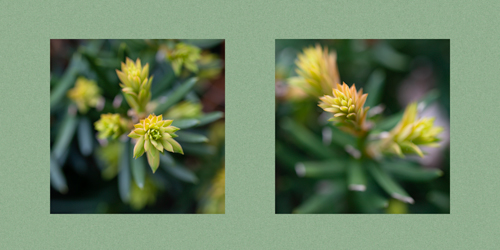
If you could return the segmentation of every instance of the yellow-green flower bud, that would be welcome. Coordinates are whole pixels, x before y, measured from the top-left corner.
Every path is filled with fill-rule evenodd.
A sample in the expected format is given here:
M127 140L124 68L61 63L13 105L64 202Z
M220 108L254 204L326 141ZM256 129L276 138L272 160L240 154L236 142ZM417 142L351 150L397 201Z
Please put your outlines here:
M156 196L159 190L150 178L147 177L145 178L144 187L141 189L134 181L131 187L130 194L130 206L135 210L139 210L143 209L147 205L151 205L155 204L156 200Z
M395 126L395 128L391 130L388 137L382 141L382 151L386 153L392 153L404 158L404 154L410 154L414 153L419 155L422 158L424 154L418 146L437 147L440 140L437 136L443 131L442 127L433 126L435 118L422 118L417 121L417 103L412 103L406 107L402 120Z
M336 62L336 52L329 53L327 48L322 49L319 44L315 47L311 47L304 49L303 54L299 54L296 64L298 68L296 71L298 75L297 77L293 77L288 79L289 84L302 88L305 92L314 97L319 97L323 95L332 95L331 91L335 85L340 83L340 78Z
M139 113L144 112L147 105L151 98L151 92L150 90L153 77L149 77L149 64L147 64L143 67L142 67L140 59L137 59L135 64L131 59L127 58L125 63L122 62L121 67L121 71L115 70L121 82L120 86L129 105Z
M201 56L201 50L197 47L183 43L177 43L173 51L167 51L167 57L171 64L174 71L176 75L181 75L182 65L188 70L195 73L198 72L198 68L197 63Z
M122 151L123 151L123 144L118 141L112 141L105 146L97 148L97 155L103 163L103 167L101 175L104 179L109 180L115 177L119 170L119 163Z
M98 138L103 139L109 138L116 139L126 132L128 127L128 123L126 119L122 118L119 114L113 114L107 113L109 114L101 114L100 119L94 123L95 128L98 132Z
M101 96L100 94L101 92L95 81L87 79L83 77L79 77L76 82L74 87L68 91L67 95L77 106L78 110L82 113L86 113L90 107L96 107L99 100Z
M200 70L199 68L198 78L201 79L206 79L208 80L216 78L221 73L222 69L222 63L218 57L217 55L210 53L202 53L199 62Z
M333 90L333 96L326 95L320 98L319 106L324 110L333 114L334 117L330 120L334 122L338 126L345 131L357 135L366 131L366 124L365 126L366 115L369 107L363 108L368 94L363 94L363 90L361 89L357 92L356 88L354 83L350 89L344 82L343 85L337 84L337 88Z
M199 117L202 113L202 104L200 103L193 103L188 101L184 101L169 109L165 114L165 117L172 118L170 119L188 118L192 118Z
M163 150L184 154L181 145L172 138L178 137L174 133L180 129L171 125L174 120L163 120L162 116L149 115L146 119L140 120L140 123L134 125L135 129L127 136L137 140L133 154L135 158L142 156L146 152L149 165L152 169L153 173L156 171L159 165L159 152L163 153Z

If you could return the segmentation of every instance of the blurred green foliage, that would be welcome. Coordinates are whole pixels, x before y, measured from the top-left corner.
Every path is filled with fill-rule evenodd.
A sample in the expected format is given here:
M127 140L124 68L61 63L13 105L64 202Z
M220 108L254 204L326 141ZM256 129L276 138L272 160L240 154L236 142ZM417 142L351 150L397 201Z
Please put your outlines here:
M368 136L378 136L382 132L391 130L401 119L406 105L413 101L418 102L420 111L430 112L445 124L449 124L450 101L449 97L450 87L450 45L449 40L276 40L276 164L276 213L449 213L450 174L449 143L449 126L443 134L445 138L439 150L423 159L408 157L404 160L392 156L379 161L359 158L359 141L351 135L343 132L326 120L330 118L318 106L318 99L309 96L289 85L287 79L296 76L296 60L303 49L317 44L336 52L338 69L341 81L362 89L369 95L364 106L370 106L369 121L375 125Z
M194 213L208 211L212 213L224 213L224 206L217 210L205 210L206 200L220 201L220 194L213 198L207 190L216 187L224 191L224 181L216 178L224 168L224 40L51 40L50 122L51 156L50 172L51 182L51 213ZM130 118L131 108L123 97L116 71L126 58L137 59L149 64L149 74L153 76L150 107L155 114L174 119L173 125L180 128L177 139L184 149L185 155L164 153L160 158L160 169L153 174L144 157L132 159L133 144L125 133L115 140L98 138L93 124L104 114L111 113ZM82 113L77 107L74 98L89 96L84 90L68 99L68 91L74 88L77 79L89 79L97 84L101 96L97 104L87 105ZM184 62L178 56L175 62L169 60L169 53L173 53L180 44L187 45L201 56L188 56L189 61ZM172 69L174 63L177 73Z

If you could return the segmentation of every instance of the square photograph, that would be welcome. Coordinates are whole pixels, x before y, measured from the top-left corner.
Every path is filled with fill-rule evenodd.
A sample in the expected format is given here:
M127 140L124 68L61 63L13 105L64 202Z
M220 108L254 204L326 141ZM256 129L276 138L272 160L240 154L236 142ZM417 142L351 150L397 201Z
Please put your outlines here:
M354 213L377 214L450 214L450 41L446 39L397 39L393 40L373 39L305 40L282 39L276 40L275 61L275 130L275 213L315 214Z
M208 214L225 214L225 66L225 40L202 40L163 39L127 40L112 39L78 40L50 39L50 214L70 213L81 214L133 213Z

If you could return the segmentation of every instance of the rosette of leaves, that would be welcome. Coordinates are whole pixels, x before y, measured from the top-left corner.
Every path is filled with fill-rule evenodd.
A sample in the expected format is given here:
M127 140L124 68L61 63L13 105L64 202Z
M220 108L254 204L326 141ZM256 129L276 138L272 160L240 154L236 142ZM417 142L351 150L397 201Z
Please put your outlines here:
M302 117L313 117L309 109L307 114L297 115L304 105L309 105L306 100L277 103L276 161L279 165L276 182L277 190L283 190L276 199L277 212L289 211L295 213L376 213L409 211L408 204L414 204L416 198L409 195L406 189L416 187L426 190L430 187L432 181L442 176L443 172L438 169L423 169L417 161L406 158L398 159L393 156L418 155L425 157L425 146L437 146L442 128L433 125L434 118L430 117L418 118L417 105L422 111L437 99L436 91L431 91L418 102L408 105L405 112L397 113L389 117L383 117L380 113L381 106L378 106L386 79L384 69L374 69L364 85L366 93L357 90L354 84L350 87L346 84L336 86L331 93L317 99L322 110L318 110L315 120L306 119ZM310 64L311 69L307 69L304 63L296 63L301 72L315 72L317 64ZM432 202L438 200L438 192L429 191L429 197L417 197ZM300 204L290 203L299 197L309 197ZM300 55L298 62L303 62L306 55ZM439 209L446 211L446 205L441 204ZM367 107L375 107L371 115ZM400 150L394 151L394 143Z
M151 123L144 136L148 136L149 144L144 147L145 157L134 157L133 147L137 144L126 136L139 128L132 126L155 114L167 114L176 105L187 101L202 106L200 100L204 91L197 89L197 74L178 75L174 73L172 64L167 60L159 60L157 56L162 46L168 43L180 43L176 40L88 40L76 49L65 69L61 70L62 74L52 74L51 85L51 185L57 193L69 193L64 196L53 195L57 199L65 202L64 197L71 196L74 201L82 197L73 196L80 187L70 180L81 178L95 181L94 169L102 170L103 184L90 186L86 192L95 199L103 199L102 193L106 193L107 199L98 201L108 204L110 208L126 211L132 206L139 209L154 209L154 199L141 197L141 193L135 189L144 190L149 182L154 184L154 196L167 195L178 200L178 206L188 208L197 203L195 195L179 199L185 192L192 193L199 188L198 184L200 180L193 168L193 162L200 164L211 160L218 149L208 143L207 135L211 124L223 117L223 112L218 111L206 113L198 112L189 117L167 118L171 124L157 127L158 133L150 129L162 122ZM77 113L69 107L76 102L69 99L67 93L73 86L80 75L95 81L104 100L102 109L88 109L87 113ZM150 145L159 150L150 139L158 140L169 136L179 143L161 144L165 152L153 158L156 168L154 172L148 169L147 154ZM119 193L110 193L102 189L109 183L117 183ZM112 195L118 195L126 206L114 204ZM170 145L174 151L180 152L181 147L184 154L169 154ZM63 212L70 212L80 208L67 206ZM174 132L169 130L174 126L181 130ZM87 210L77 210L77 212L96 212ZM168 135L162 133L163 128L167 129ZM218 46L219 41L209 46Z
M173 139L178 136L174 133L180 129L171 125L174 120L163 120L161 114L160 116L150 115L150 116L142 120L137 124L134 125L135 129L128 135L130 138L137 139L134 149L133 155L135 159L141 156L146 152L149 165L154 173L157 169L159 165L159 153L163 153L164 150L177 153L184 154L181 145Z

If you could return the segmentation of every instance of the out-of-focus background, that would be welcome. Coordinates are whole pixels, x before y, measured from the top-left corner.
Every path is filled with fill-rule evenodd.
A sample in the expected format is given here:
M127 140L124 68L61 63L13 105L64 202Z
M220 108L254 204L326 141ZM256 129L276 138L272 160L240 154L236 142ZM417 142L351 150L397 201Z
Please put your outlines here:
M50 87L51 194L50 213L224 213L225 202L224 139L225 84L224 75L225 45L223 40L50 40ZM147 62L150 67L149 74L154 77L151 88L152 102L156 105L175 99L180 99L163 113L163 117L181 121L192 137L186 136L180 143L184 150L184 155L167 153L161 157L159 168L154 175L146 162L144 171L138 172L123 166L124 158L130 155L130 146L125 135L115 140L98 140L94 124L99 119L101 114L116 113L126 117L130 108L124 99L116 72L127 58L141 60L144 66ZM95 82L100 90L100 96L96 106L83 113L68 96L68 92L79 78L85 78ZM192 60L190 69L184 64L179 72L174 72L175 63L171 56L179 44L189 45L196 55L184 60ZM186 89L187 81L197 76L196 84ZM143 180L140 189L135 180Z
M310 199L327 187L339 183L339 180L323 178L303 178L298 175L296 166L299 162L316 160L314 149L315 145L303 143L308 136L317 138L326 147L337 152L341 152L344 157L350 157L345 153L346 149L332 143L332 134L324 130L319 121L322 110L318 106L318 100L309 97L299 90L291 88L287 83L287 78L297 75L295 63L297 56L303 49L317 44L337 52L337 63L341 81L349 85L355 84L358 89L369 85L380 86L381 91L380 102L371 107L371 111L379 112L380 119L390 119L399 115L410 102L423 100L430 104L421 113L421 117L436 116L435 125L444 127L439 148L425 148L426 158L407 157L407 159L429 169L442 169L443 176L428 182L417 182L399 179L400 184L416 202L412 205L399 203L392 199L385 208L369 212L376 213L449 213L450 178L449 139L450 88L450 40L396 40L360 39L358 40L276 40L276 71L275 75L276 95L276 213L294 213L305 209L312 213L356 213L360 211L349 205L350 192L340 194L337 201L329 206L324 206L314 211L304 207L307 201L312 204ZM292 126L287 126L293 122L307 129L307 134L299 135L301 131L294 130L295 137L291 135Z

